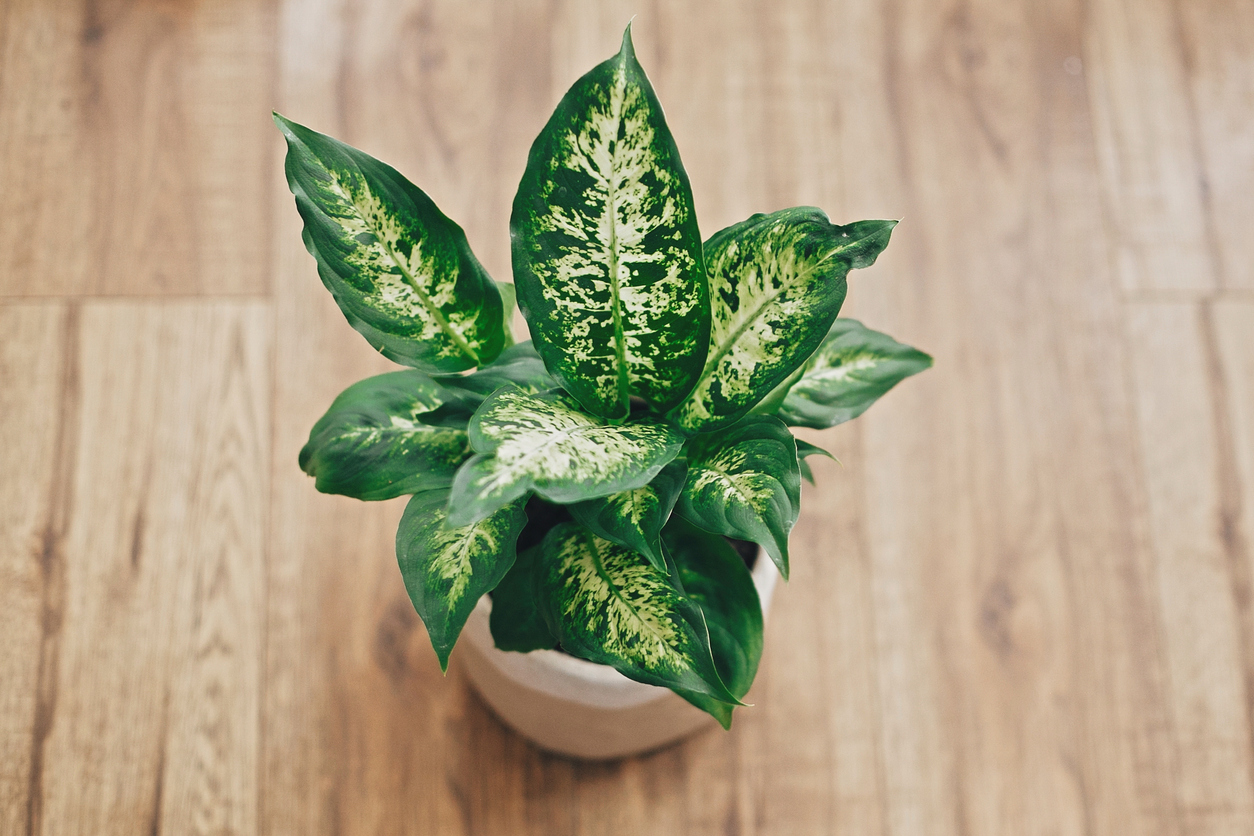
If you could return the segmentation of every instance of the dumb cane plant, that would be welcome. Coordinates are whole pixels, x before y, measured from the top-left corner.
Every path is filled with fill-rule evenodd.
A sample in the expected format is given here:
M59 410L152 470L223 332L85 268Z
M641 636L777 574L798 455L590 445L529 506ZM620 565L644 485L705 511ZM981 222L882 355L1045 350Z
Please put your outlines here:
M409 368L365 379L344 390L314 427L299 460L320 491L375 501L410 495L395 542L403 580L443 667L477 600L492 593L491 630L498 648L515 651L555 648L615 668L631 679L667 687L727 725L754 678L762 648L762 615L749 569L727 538L756 542L787 578L789 532L797 518L805 458L825 451L793 437L788 426L830 427L858 416L901 379L929 367L932 358L838 315L849 269L870 266L888 242L895 221L872 220L834 226L820 209L802 207L752 216L701 241L687 176L651 85L634 56L629 26L619 52L574 83L532 146L510 219L515 286L493 281L473 254L462 230L395 169L345 144L275 115L288 144L286 172L320 276L351 325L385 356ZM512 345L510 324L515 288L532 340Z

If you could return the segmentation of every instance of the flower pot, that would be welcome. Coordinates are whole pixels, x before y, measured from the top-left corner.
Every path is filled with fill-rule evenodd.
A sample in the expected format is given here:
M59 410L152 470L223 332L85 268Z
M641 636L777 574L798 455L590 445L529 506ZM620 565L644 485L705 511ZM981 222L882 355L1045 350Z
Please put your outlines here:
M667 689L630 680L609 666L593 663L552 649L522 653L501 651L494 646L489 625L491 602L486 594L477 604L462 633L461 653L470 681L491 709L507 724L545 750L584 759L612 759L655 749L718 723L711 717ZM765 621L779 573L770 558L759 552L752 573Z

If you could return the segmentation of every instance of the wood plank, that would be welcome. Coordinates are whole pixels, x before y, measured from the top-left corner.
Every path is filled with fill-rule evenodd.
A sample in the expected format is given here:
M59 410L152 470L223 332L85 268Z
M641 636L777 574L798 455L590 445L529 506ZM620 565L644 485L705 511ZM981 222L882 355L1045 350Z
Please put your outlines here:
M1221 286L1232 288L1254 288L1254 243L1246 232L1254 226L1254 209L1248 199L1254 188L1254 104L1254 5L1242 0L1210 0L1204 3L1180 2L1177 6L1185 48L1185 64L1191 88L1204 171L1203 190Z
M1083 46L1076 53L1087 81L1100 161L1099 171L1105 203L1104 226L1113 235L1119 276L1123 290L1208 290L1216 287L1201 181L1203 177L1194 107L1186 74L1184 49L1174 0L1092 0L1084 5Z
M32 775L42 772L37 745L50 730L50 695L55 693L56 644L44 640L55 634L61 615L65 581L52 556L65 524L64 497L52 491L72 453L63 418L73 410L63 396L75 370L66 361L66 330L73 322L61 305L28 304L0 307L0 381L0 439L4 464L0 471L0 634L5 638L0 644L0 833L24 833L34 811L31 806Z
M56 666L39 696L46 706L46 731L36 721L31 786L37 790L29 833L255 833L262 657L265 504L269 422L269 309L266 305L219 303L149 304L98 303L83 306L66 339L72 373L64 376L63 413L71 458L51 493L63 505L64 527L53 536L43 560L60 582L57 618L42 639Z
M125 0L56 2L13 0L0 9L0 250L0 296L255 294L267 292L268 200L272 158L268 150L272 88L273 9L270 3L242 0L195 4Z
M1232 443L1221 432L1229 429L1220 398L1225 395L1211 311L1203 304L1144 303L1128 305L1127 322L1139 419L1139 436L1162 613L1174 727L1178 742L1180 765L1176 791L1184 833L1248 833L1254 831L1254 782L1247 682L1243 675L1243 630L1234 595L1233 558L1222 520L1234 513L1225 494L1232 486Z
M1216 444L1214 453L1219 484L1218 535L1228 558L1232 579L1232 593L1237 614L1241 643L1241 674L1243 678L1247 728L1254 729L1254 618L1254 344L1254 300L1217 302L1212 305L1210 323L1215 334L1208 363L1216 413L1215 428Z
M1116 286L1100 208L1097 159L1084 79L1067 71L1081 51L1083 14L1074 2L1016 3L865 4L871 44L885 44L866 72L883 72L885 94L847 111L893 128L874 145L852 143L842 158L850 195L883 194L901 199L887 280L856 285L859 315L936 355L937 367L897 390L865 419L866 527L871 557L888 818L893 833L1178 833L1169 794L1174 775L1152 573L1134 511L1137 481L1132 412L1123 385Z

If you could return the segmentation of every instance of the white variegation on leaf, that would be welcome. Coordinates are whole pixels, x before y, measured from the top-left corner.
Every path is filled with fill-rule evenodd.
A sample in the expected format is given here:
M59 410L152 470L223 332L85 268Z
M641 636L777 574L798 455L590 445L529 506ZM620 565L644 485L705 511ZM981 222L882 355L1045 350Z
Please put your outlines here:
M799 378L791 384L776 414L789 425L819 428L828 428L857 417L903 379L932 367L932 357L884 334L867 328L854 319L837 319L820 347L802 368Z
M703 367L708 341L710 315L700 239L689 183L656 97L632 49L629 26L619 54L595 68L572 86L535 142L515 200L511 221L514 266L519 304L528 321L537 348L552 373L575 398L595 414L617 421L629 414L629 397L636 396L663 412L687 395Z
M501 293L471 251L462 228L441 213L427 195L387 165L354 148L275 114L275 121L287 139L286 176L305 224L304 241L318 264L320 276L352 326L377 349L392 360L434 373L458 372L491 361L505 347L507 330Z
M689 469L688 478L677 506L677 513L704 530L758 543L775 562L784 578L788 578L788 536L798 516L800 497L800 476L796 443L788 428L777 418L769 416L749 416L726 430L694 438L686 452Z
M847 271L871 265L888 242L895 221L864 221L844 226L832 225L821 209L800 207L756 216L714 234L705 245L712 313L709 351L704 370L690 396L672 412L676 421L688 430L708 431L734 423L783 382L820 344L845 298Z
M449 485L459 465L471 455L468 434L463 427L434 426L424 421L445 403L447 393L436 381L417 370L386 373L357 382L339 395L325 415L314 426L298 460L302 469L315 479L319 492L347 495L364 500L384 500L430 488Z
M674 586L668 574L655 568L641 554L597 537L577 523L566 523L553 528L546 537L540 555L539 598L550 628L566 651L591 661L611 665L628 677L646 683L682 689L732 704L739 704L720 679L710 649L708 633L700 610Z
M644 487L679 453L684 439L673 427L645 420L613 426L583 411L566 394L555 392L534 395L512 387L499 390L483 402L469 423L470 440L476 454L461 467L454 480L449 513L455 525L477 520L530 491L556 503L571 503Z
M396 548L401 572L412 603L425 625L443 670L447 668L449 655L466 621L480 597L495 588L515 562L517 537L526 521L522 500L507 505L484 519L465 526L450 526L446 518L447 488L416 493L406 507L397 533Z
M645 555L658 570L667 571L661 544L661 534L686 480L687 469L684 462L678 460L670 463L648 484L640 488L616 493L605 497L572 504L568 507L571 515L598 536Z

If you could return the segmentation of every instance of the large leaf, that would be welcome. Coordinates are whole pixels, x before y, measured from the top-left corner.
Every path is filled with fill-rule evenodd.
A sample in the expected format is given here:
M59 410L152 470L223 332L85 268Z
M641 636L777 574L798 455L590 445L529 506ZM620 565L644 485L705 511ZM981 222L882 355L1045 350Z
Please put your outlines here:
M738 702L721 682L711 653L708 635L700 610L674 587L668 574L653 567L642 555L600 538L575 523L565 523L552 529L542 544L539 596L548 625L566 651L594 662L611 665L629 678L650 684L680 689L734 704Z
M352 385L337 397L326 414L315 424L298 460L303 471L316 478L316 488L324 493L341 494L365 500L384 500L430 488L450 485L458 466L471 454L468 435L464 429L431 426L422 420L442 403L442 388L422 371L406 370L375 376Z
M661 533L685 483L687 470L683 461L672 461L648 484L642 487L570 505L569 510L573 517L598 536L645 555L658 570L666 572L666 565L661 546Z
M931 367L932 359L929 355L896 341L888 335L868 329L855 319L836 319L819 349L804 366L800 378L791 385L776 414L789 425L819 428L827 428L856 418L901 380Z
M720 678L734 696L743 700L754 680L763 648L763 618L759 599L752 575L739 555L723 537L705 532L677 517L667 525L663 533L664 542L676 568L685 595L702 609L708 629L713 655ZM730 727L733 706L700 694L681 692L681 696L715 716L725 728Z
M845 297L847 271L870 265L887 244L895 221L864 221L844 226L833 225L820 209L799 206L767 215L759 214L714 234L704 245L709 276L712 317L709 354L702 375L688 399L674 411L674 418L686 429L707 431L734 423L790 375L821 344Z
M320 276L352 326L387 358L434 373L458 372L493 360L506 343L501 293L471 251L462 229L436 207L429 197L391 167L354 148L275 114L275 120L287 140L286 176L305 224L303 236L307 248L317 261Z
M638 488L648 484L682 447L682 436L672 426L641 420L613 427L586 413L560 391L534 395L512 387L499 390L484 401L469 423L470 440L476 454L461 467L454 480L449 514L457 525L477 520L531 490L551 501L564 504Z
M766 550L786 579L788 575L788 535L797 518L800 498L800 478L796 443L787 428L779 419L769 416L751 416L724 431L695 437L687 450L689 475L677 507L679 514L702 529L730 537L756 542Z
M527 652L557 647L557 640L550 631L543 617L536 594L538 562L541 549L539 545L518 554L515 563L493 591L490 627L495 646L504 651Z
M533 144L511 216L514 271L520 308L526 317L539 353L565 388L591 412L615 421L628 415L630 396L638 396L662 412L684 399L701 372L708 345L709 309L701 243L689 183L657 99L634 53L628 27L619 53L575 82Z
M396 536L396 550L401 572L413 605L424 623L442 668L446 670L449 655L466 621L480 597L496 587L515 561L515 546L518 535L526 521L522 499L502 508L483 520L461 527L450 526L446 518L447 488L415 493L406 507Z

